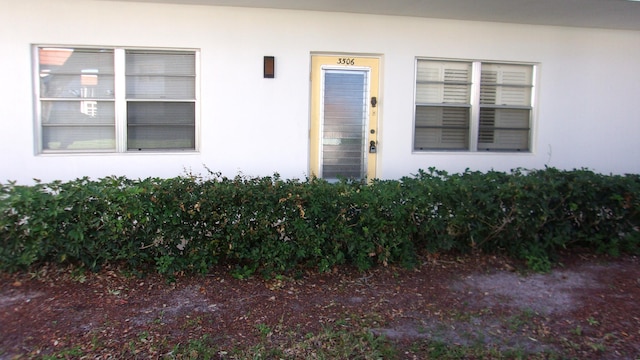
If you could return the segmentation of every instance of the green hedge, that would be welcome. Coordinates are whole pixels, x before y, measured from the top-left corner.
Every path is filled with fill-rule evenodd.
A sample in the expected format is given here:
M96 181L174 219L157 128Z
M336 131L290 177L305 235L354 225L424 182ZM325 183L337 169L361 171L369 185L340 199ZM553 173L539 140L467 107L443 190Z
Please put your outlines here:
M205 274L212 265L221 263L232 265L239 276L249 275L255 271L282 272L298 268L314 268L325 271L339 264L351 264L363 269L380 264L394 263L409 266L415 264L419 253L446 251L500 253L527 260L532 268L547 269L560 249L583 248L614 254L640 252L640 175L608 176L585 170L562 171L547 167L543 170L450 174L432 169L399 180L373 181L369 186L360 182L344 181L332 184L320 179L285 180L277 176L256 178L240 176L231 179L212 173L205 178L189 176L167 179L151 178L140 180L112 177L95 180L84 178L69 182L37 183L33 186L1 185L0 202L0 271L13 271L46 262L74 262L95 269L106 263L125 263L136 269L154 269L161 273L196 272Z

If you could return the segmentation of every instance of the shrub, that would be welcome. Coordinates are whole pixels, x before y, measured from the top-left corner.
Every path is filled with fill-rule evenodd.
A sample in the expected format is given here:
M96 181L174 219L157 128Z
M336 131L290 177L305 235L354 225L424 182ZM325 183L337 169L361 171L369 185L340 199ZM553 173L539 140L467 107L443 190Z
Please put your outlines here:
M282 272L301 267L326 271L337 265L350 264L360 269L393 263L409 266L416 264L419 253L444 251L502 253L525 260L536 270L548 269L560 249L582 248L617 255L623 252L638 253L640 241L640 175L600 175L584 169L569 171L546 168L532 171L517 169L508 173L467 171L457 174L431 169L397 180L375 180L370 183L343 180L333 184L318 178L282 180L280 176L227 178L215 173L203 177L191 175L169 179L149 178L141 180L113 177L94 180L83 178L68 182L36 183L30 187L8 183L0 186L0 270L13 271L46 262L74 262L95 270L107 262L121 262L135 268L151 268L169 276L182 272L206 273L213 264L224 263L236 269L237 276L247 276L259 270L267 273Z

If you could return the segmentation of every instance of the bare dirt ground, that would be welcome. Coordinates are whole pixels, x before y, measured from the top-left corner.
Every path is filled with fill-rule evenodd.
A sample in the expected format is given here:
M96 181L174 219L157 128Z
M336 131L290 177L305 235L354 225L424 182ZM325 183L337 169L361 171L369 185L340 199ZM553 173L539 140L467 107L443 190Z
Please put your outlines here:
M575 254L565 256L549 274L522 273L522 265L501 257L482 255L460 257L429 255L418 269L382 267L365 272L339 267L332 273L319 274L311 272L265 279L258 276L245 280L235 279L227 268L214 269L208 276L184 276L171 283L155 274L141 277L110 267L95 274L68 268L44 267L33 273L0 274L0 359L40 358L51 354L69 358L82 357L94 359L121 358L164 358L178 344L185 344L206 335L216 347L219 358L230 358L234 350L267 341L277 343L285 338L317 333L328 326L344 328L364 328L370 333L384 336L397 351L397 359L425 358L436 343L465 348L482 347L526 357L593 359L640 359L640 258L631 256L611 257ZM289 358L306 358L291 352Z

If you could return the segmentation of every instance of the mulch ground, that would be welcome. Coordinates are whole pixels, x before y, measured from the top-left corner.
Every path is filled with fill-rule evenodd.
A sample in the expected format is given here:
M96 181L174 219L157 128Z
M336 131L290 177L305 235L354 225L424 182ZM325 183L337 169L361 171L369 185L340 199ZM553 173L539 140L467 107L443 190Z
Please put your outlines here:
M153 273L142 277L109 266L94 274L80 269L45 266L30 273L0 274L0 359L28 358L63 353L65 349L73 349L91 359L123 358L127 354L147 358L161 358L178 344L185 344L206 335L220 351L220 359L237 348L250 347L267 339L276 343L286 337L317 333L328 326L366 329L376 335L385 336L398 350L398 358L422 358L429 344L438 342L461 346L486 346L504 351L515 349L526 354L554 354L568 358L593 359L640 359L640 260L633 256L613 257L567 253L550 274L522 274L522 264L491 255L453 256L428 255L417 269L381 267L363 273L349 268L337 268L329 273L306 272L267 279L257 276L243 280L234 278L228 268L220 267L205 276L178 276L173 283Z

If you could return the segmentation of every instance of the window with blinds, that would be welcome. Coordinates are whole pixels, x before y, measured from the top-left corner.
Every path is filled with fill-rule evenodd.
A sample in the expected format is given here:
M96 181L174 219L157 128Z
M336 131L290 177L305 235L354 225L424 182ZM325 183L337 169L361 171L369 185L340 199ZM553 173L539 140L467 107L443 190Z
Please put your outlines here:
M533 83L533 66L522 64L507 64L466 61L448 61L424 59L417 59L416 70L414 151L450 150L471 151L530 151Z
M195 54L191 52L173 52L138 50L126 50L127 136L127 150L195 149Z
M478 150L529 151L532 88L532 78L533 70L531 65L493 64L482 63L481 68L480 95L479 100L480 104Z
M38 78L36 90L38 98L38 124L41 152L111 152L168 150L196 150L196 51L165 51L113 48L109 49L93 48L37 47Z
M469 145L468 137L469 131L471 72L471 63L463 62L418 61L417 66L415 128L415 136L414 145L416 150L437 149L460 150L467 150Z
M114 50L92 49L38 48L39 62L38 87L40 99L39 105L42 145L42 151L57 150L79 151L94 150L115 151L115 145Z

